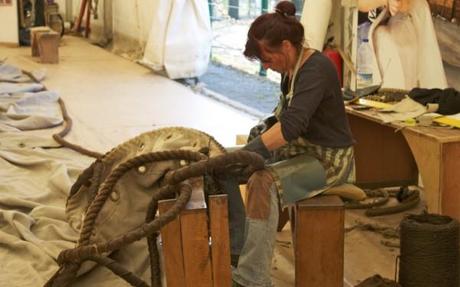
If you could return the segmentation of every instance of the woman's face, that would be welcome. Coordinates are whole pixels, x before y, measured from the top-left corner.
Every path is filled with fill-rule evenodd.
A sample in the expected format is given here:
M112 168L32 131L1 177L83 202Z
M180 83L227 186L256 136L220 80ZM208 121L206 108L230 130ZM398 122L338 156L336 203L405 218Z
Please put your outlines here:
M260 61L264 69L270 69L276 72L280 73L284 73L288 72L290 68L288 59L288 55L286 51L285 52L282 44L279 49L274 49L266 46L265 44L261 43L261 57Z

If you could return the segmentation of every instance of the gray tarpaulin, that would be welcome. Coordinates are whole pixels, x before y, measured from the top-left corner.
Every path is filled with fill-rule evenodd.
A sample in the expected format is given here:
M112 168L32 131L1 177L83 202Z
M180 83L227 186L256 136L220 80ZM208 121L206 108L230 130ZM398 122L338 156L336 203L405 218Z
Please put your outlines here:
M66 219L65 210L66 201L71 186L83 169L89 166L94 159L85 156L66 148L55 148L61 146L51 138L51 132L43 129L58 125L63 122L58 93L50 91L43 91L44 85L33 83L10 83L27 80L18 68L1 64L0 69L0 263L0 286L27 287L43 286L58 268L56 258L62 250L75 247L78 236L77 232L71 228ZM143 254L147 248L145 241L140 241L112 255L119 263L147 280L149 276L148 257ZM127 283L104 268L97 267L81 277L74 286L127 286ZM22 130L36 130L30 133Z
M75 247L78 235L69 225L65 217L65 203L71 186L80 172L89 165L94 159L84 156L66 148L52 149L45 149L38 146L42 145L49 146L49 136L42 139L38 136L30 137L21 133L2 133L0 139L0 260L0 286L34 287L43 285L54 273L58 267L56 259L61 250ZM149 274L148 256L139 253L146 251L145 240L131 245L114 255L125 267L140 275L148 282ZM104 268L98 267L80 278L76 286L127 286L129 285ZM34 143L24 146L19 143Z
M41 91L43 92L30 93L0 94L0 132L4 131L25 130L41 129L55 126L61 124L63 121L61 110L58 101L59 97L57 93L50 91Z

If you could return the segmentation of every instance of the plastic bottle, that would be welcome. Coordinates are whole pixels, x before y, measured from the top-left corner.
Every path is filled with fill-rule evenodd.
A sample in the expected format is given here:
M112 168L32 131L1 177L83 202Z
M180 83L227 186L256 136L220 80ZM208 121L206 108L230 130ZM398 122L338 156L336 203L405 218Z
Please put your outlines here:
M372 85L373 80L372 69L372 50L369 44L368 39L363 39L361 43L358 48L357 70L358 74L357 80L358 88L363 88Z
M368 39L369 37L369 32L371 24L369 21L366 21L358 25L358 46L362 43L364 39Z

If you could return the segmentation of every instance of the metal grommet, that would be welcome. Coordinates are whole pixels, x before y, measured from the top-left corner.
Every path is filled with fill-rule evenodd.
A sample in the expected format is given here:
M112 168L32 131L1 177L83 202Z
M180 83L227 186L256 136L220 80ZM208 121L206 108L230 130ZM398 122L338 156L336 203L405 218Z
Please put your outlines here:
M144 143L140 143L139 148L139 150L143 150L145 148L145 144Z
M118 201L120 197L119 193L115 191L113 191L112 193L111 191L110 198L110 199L114 202Z
M138 172L142 174L146 172L146 167L144 166L139 166L138 168Z

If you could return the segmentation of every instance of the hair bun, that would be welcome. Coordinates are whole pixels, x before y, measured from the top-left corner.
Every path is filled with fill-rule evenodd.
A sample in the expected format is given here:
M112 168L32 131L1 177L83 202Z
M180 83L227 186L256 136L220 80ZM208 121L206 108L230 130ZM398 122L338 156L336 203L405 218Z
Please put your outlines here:
M287 16L295 16L296 10L295 4L289 1L281 1L276 5L275 10L276 12Z

